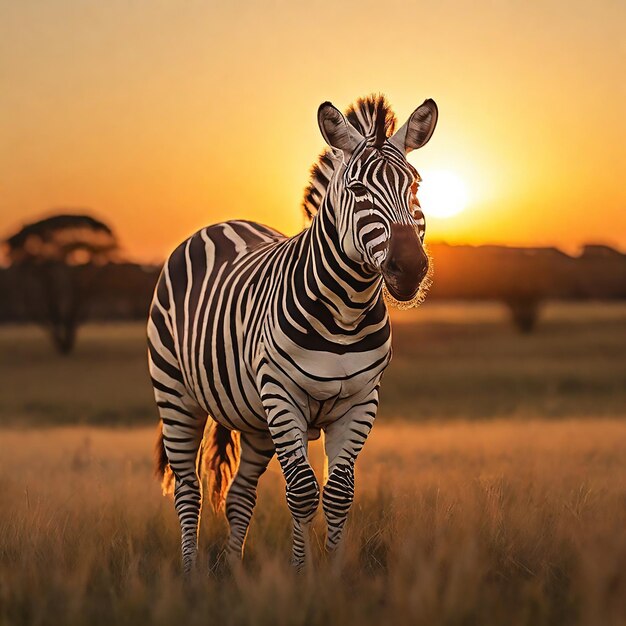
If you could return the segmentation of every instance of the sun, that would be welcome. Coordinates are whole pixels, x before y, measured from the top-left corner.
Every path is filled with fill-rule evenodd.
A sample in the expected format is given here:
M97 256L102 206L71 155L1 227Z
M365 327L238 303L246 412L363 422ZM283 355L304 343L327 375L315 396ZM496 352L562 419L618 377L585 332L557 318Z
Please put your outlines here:
M423 211L428 216L433 216L437 218L449 218L463 211L467 205L467 190L463 181L454 173L448 170L425 170L420 173L422 180L419 187L418 198Z

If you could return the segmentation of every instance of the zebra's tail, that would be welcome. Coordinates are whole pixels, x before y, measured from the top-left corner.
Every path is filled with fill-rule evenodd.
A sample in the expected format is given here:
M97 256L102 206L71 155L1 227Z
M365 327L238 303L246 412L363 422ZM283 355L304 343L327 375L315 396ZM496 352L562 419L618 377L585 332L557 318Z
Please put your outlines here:
M159 422L157 442L155 448L155 474L161 481L163 495L173 494L174 488L174 475L169 464L164 443L162 426L163 426L162 422Z
M240 453L240 438L239 433L230 430L215 422L211 426L209 433L205 436L201 453L200 464L200 473L206 478L210 495L209 498L214 511L220 511L224 505L227 493L239 465Z

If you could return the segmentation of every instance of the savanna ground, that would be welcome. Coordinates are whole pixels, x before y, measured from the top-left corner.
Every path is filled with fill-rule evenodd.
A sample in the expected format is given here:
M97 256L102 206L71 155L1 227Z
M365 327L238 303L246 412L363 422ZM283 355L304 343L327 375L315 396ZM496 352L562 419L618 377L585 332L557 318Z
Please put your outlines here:
M394 330L395 359L384 381L380 416L357 465L357 494L347 533L341 573L332 572L323 556L323 523L319 515L315 527L316 564L306 576L294 576L288 566L290 523L281 475L275 462L262 480L257 511L250 531L244 571L234 578L206 573L216 562L226 534L225 522L205 507L201 536L202 558L198 574L185 581L179 574L178 526L171 501L162 497L151 474L156 418L146 371L142 328L138 325L90 326L83 330L75 356L55 357L38 330L0 327L0 624L388 624L591 624L626 624L626 305L550 305L533 336L517 335L498 306L425 306L416 313L396 315ZM316 468L321 469L321 451L315 443L310 451Z

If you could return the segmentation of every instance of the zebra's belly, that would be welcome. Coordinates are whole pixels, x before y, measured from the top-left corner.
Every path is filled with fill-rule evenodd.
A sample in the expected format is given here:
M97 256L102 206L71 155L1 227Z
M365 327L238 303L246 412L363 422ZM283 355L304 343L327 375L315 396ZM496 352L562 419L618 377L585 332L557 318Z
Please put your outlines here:
M206 374L205 380L212 376L210 384L195 387L194 394L199 403L213 419L226 428L244 432L253 432L267 429L266 417L256 385L245 374L245 367L242 362L239 367L231 367L217 376L214 369L206 366L202 368Z
M247 406L240 406L238 412L223 413L219 410L215 411L215 415L211 413L211 417L221 425L229 429L247 433L265 431L269 430L267 424L262 407L260 407L260 413L251 412Z

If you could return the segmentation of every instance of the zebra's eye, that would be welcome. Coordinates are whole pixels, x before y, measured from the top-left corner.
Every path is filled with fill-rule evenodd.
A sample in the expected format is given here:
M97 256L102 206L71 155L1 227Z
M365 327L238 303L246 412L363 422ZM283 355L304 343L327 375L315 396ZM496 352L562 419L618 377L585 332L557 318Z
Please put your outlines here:
M349 185L350 190L354 193L358 195L360 195L368 193L367 187L361 183L357 182L356 182Z
M367 188L364 184L358 183L354 183L349 186L350 191L354 194L357 201L362 201L368 199L370 194Z

